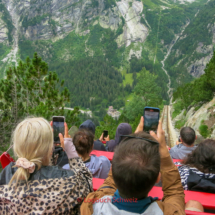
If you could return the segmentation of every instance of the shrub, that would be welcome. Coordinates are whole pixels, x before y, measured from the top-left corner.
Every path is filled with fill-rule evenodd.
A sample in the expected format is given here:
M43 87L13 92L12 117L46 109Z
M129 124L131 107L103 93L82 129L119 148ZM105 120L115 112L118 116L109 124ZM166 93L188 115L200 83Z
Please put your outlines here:
M199 131L201 135L205 138L207 138L209 136L210 132L208 130L208 126L203 124L202 123L199 127Z
M185 125L186 121L187 120L180 120L175 123L175 128L180 129Z

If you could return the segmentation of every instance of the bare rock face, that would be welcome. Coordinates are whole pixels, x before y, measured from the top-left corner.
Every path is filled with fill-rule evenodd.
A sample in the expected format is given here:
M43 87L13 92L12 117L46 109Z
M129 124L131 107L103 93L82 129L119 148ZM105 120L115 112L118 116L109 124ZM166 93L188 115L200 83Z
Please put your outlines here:
M209 62L213 55L213 45L204 46L202 43L199 43L198 48L197 46L196 52L201 54L205 54L207 56L200 58L202 59L198 59L187 68L188 72L193 76L196 77L200 77L203 73L204 75L204 70L206 66L207 63ZM214 36L215 38L215 33Z
M8 40L8 38L7 34L8 30L5 23L4 22L1 18L2 14L1 12L0 15L0 43L4 42L4 41Z
M120 17L121 15L119 10L118 7L114 7L110 9L110 7L108 10L104 10L99 17L99 25L100 23L101 27L106 28L111 28L111 30L117 30L119 26L122 22L121 18Z
M148 35L148 30L146 26L140 23L141 13L143 10L143 6L142 2L136 1L131 2L128 0L117 1L117 5L122 16L125 20L126 25L124 28L123 34L119 36L117 42L119 46L123 45L125 41L125 43L127 48L132 42L144 42L146 38Z
M20 33L27 39L33 40L42 39L51 39L59 36L66 35L73 30L79 32L84 22L89 22L101 12L104 8L104 4L103 0L99 1L98 5L93 5L92 1L88 0L82 0L84 1L76 0L54 0L46 1L40 0L36 1L24 0L19 1L13 0L3 0L5 5L7 6L8 10L13 10L19 15Z

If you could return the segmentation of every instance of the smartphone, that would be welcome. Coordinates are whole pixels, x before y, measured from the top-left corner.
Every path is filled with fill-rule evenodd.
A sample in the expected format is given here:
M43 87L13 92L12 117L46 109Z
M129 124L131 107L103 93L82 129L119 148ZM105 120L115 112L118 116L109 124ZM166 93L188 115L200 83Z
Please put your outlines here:
M53 127L54 139L54 143L58 144L60 143L59 134L59 133L63 134L64 137L65 128L64 127L65 117L63 116L53 116Z
M107 137L108 135L108 130L104 130L103 133L103 139Z
M151 131L151 130L156 132L158 127L159 120L160 110L159 108L151 107L145 107L144 110L144 131L148 132Z

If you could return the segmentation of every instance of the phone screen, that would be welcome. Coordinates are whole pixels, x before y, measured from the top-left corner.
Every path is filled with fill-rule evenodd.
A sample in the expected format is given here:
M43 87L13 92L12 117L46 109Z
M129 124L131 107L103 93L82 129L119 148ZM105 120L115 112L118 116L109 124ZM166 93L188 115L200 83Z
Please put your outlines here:
M103 138L107 137L108 135L108 130L104 130L103 133Z
M157 131L158 124L159 120L159 114L160 110L158 108L154 108L148 107L150 108L144 108L144 131L149 132L150 130Z
M60 133L62 133L64 137L64 124L65 118L63 117L58 116L60 117L53 117L53 123L54 139L54 143L60 143L59 134Z

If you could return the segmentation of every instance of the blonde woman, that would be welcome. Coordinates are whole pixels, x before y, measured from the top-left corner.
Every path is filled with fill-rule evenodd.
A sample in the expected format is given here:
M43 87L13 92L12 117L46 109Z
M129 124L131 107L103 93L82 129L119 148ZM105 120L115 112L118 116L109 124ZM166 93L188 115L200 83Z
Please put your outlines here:
M18 157L16 163L11 163L1 172L0 179L0 192L0 200L1 214L79 214L79 207L82 201L92 190L92 175L83 163L80 157L79 158L68 132L68 128L65 122L65 134L64 139L61 133L60 135L61 143L67 154L71 170L64 170L56 166L49 166L51 155L52 157L53 145L53 134L51 125L44 118L28 118L17 125L13 135L13 147L15 155Z

